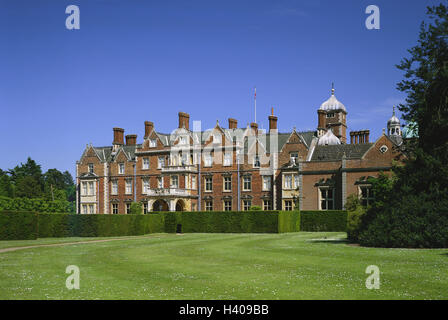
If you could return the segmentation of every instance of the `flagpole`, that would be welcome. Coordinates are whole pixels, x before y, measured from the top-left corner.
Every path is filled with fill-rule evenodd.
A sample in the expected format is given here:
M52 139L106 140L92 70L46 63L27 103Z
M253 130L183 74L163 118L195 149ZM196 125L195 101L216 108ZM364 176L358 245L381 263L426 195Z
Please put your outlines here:
M255 113L255 122L254 120L255 124L257 122L256 119L256 86L255 89L254 101Z

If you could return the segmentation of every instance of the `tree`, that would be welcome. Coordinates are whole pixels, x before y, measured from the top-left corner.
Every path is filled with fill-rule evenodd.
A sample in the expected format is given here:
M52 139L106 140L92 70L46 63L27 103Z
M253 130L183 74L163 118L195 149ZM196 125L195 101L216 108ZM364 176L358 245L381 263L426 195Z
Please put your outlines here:
M13 187L11 183L9 175L4 171L0 169L0 196L11 197L13 197Z
M11 175L11 181L15 187L15 196L22 197L39 197L42 195L44 188L41 166L34 161L29 156L26 163L9 170L9 174Z
M142 204L137 202L132 202L130 208L130 214L143 214L143 211Z
M448 9L443 4L428 8L428 14L433 23L429 25L422 22L418 45L408 50L412 57L403 59L397 67L405 72L405 79L398 84L398 89L407 93L406 103L400 106L404 119L417 123L419 136L415 144L407 144L409 155L403 166L395 166L393 170L394 178L380 177L374 186L376 201L362 218L359 239L361 244L371 246L398 247L448 247L448 77Z

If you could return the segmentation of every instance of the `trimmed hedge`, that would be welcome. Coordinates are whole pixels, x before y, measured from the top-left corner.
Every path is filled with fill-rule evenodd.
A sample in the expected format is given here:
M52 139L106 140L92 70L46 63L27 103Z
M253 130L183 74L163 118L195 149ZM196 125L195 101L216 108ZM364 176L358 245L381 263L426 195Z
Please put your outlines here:
M39 237L71 237L75 236L82 237L97 237L122 236L141 235L151 233L161 233L165 231L164 222L164 216L159 214L143 215L84 215L62 214L39 214Z
M300 231L300 227L301 215L299 211L281 211L280 213L279 211L278 224L278 232L281 233L292 232L296 232Z
M38 215L36 212L22 211L10 212L12 211L2 211L0 214L0 240L33 240L37 239L38 235Z
M191 233L278 233L278 225L279 213L276 211L246 211L242 212L224 211L217 212L179 212L174 215L174 213L165 213L165 225L167 228L164 232L175 232L177 224L182 224L182 232Z
M341 231L345 232L347 227L347 211L343 210L329 210L327 211L301 211L300 226L300 231L325 231L334 232Z
M220 212L163 212L155 214L139 215L109 215L53 214L25 212L2 212L0 216L0 239L31 239L53 237L98 237L121 236L142 235L152 233L173 233L178 232L178 225L181 225L181 232L190 233L277 233L307 231L345 231L347 224L347 211L242 211L244 212L222 211Z

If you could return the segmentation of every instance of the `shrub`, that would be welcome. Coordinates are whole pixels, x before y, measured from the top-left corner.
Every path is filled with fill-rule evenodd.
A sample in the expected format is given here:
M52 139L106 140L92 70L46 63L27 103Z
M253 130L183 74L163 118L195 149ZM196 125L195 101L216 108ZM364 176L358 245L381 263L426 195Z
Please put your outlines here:
M133 202L132 201L130 208L130 214L143 214L143 208L141 203Z
M18 212L4 211L0 211L0 240L32 240L37 239L38 233L38 218L37 213L24 211Z
M352 193L347 199L346 205L347 213L347 236L348 240L352 242L356 242L359 240L359 236L361 225L361 217L365 214L366 210L361 204L357 195Z
M346 231L347 225L347 211L341 210L330 210L326 211L301 211L300 224L300 231L328 231L332 232L341 231Z

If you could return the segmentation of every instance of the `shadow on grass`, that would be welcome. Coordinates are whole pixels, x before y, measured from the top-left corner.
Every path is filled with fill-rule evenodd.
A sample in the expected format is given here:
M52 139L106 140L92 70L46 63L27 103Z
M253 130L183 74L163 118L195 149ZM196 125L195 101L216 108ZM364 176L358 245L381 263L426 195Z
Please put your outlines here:
M346 239L328 239L322 238L324 239L313 239L307 241L309 242L314 243L318 243L335 244L349 244L349 241Z

